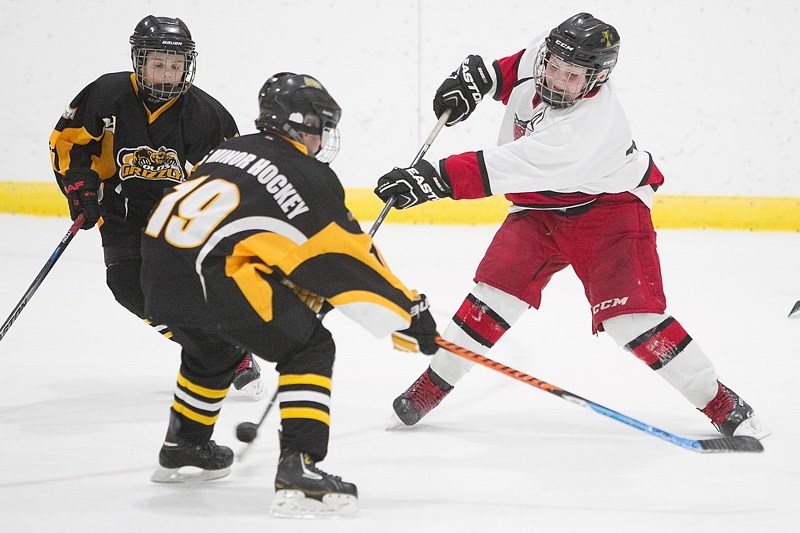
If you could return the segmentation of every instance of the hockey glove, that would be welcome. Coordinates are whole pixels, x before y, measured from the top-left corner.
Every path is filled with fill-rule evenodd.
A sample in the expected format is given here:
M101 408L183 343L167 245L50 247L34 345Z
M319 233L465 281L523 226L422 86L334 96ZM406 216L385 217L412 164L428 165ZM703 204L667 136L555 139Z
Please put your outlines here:
M100 217L100 213L98 201L98 192L100 181L96 172L90 169L81 168L68 170L61 180L68 201L71 219L74 221L80 213L84 213L85 219L82 229L86 230L92 228Z
M429 201L437 200L447 197L452 197L452 189L450 185L436 170L430 163L422 159L412 167L403 169L395 167L392 171L379 178L377 186L373 192L385 202L394 197L398 197L394 207L398 209L405 209Z
M481 56L470 55L463 62L459 68L446 78L436 92L433 102L433 110L438 119L447 109L451 109L450 119L445 125L451 126L466 119L475 109L477 105L491 89L494 84Z
M436 324L429 309L429 303L427 298L424 294L420 294L419 299L415 301L410 311L411 317L411 324L409 328L392 333L392 341L395 348L400 351L411 352L421 352L426 355L433 355L438 350L438 346L435 340L439 335L436 329Z

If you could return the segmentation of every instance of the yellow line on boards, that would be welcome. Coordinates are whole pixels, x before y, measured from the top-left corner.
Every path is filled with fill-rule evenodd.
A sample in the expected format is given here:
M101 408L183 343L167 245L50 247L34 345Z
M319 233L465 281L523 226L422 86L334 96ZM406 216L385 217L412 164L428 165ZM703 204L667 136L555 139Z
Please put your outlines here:
M800 231L800 197L756 197L668 195L656 194L653 207L653 220L658 229L726 229L760 231ZM505 217L509 203L502 197L494 197L485 199L462 201L443 200L402 211L393 210L385 220L390 223L427 224L499 224ZM68 211L65 199L54 182L0 182L0 213L46 216L68 216ZM346 190L346 203L356 217L360 221L372 220L379 214L382 204L369 188L352 188Z

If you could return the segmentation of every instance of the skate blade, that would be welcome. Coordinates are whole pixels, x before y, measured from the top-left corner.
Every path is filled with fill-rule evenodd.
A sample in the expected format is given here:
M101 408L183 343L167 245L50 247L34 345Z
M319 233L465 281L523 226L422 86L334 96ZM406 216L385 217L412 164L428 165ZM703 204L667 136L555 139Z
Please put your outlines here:
M396 413L392 412L391 416L389 420L385 429L387 431L391 431L406 428L412 426L408 426L400 420Z
M250 399L254 401L258 401L264 399L267 395L267 390L261 378L259 378L248 384L242 389L247 395Z
M754 417L750 417L742 422L736 429L734 432L734 436L749 436L761 440L772 434L770 428Z
M326 494L321 501L306 497L302 491L296 490L278 490L275 495L270 508L270 514L276 517L287 518L318 519L351 518L356 516L358 512L357 497L349 494L335 493Z
M199 483L225 477L230 473L230 467L223 468L218 470L207 470L197 469L193 467L182 467L183 469L193 468L193 470L169 469L160 466L151 476L151 481L158 483Z

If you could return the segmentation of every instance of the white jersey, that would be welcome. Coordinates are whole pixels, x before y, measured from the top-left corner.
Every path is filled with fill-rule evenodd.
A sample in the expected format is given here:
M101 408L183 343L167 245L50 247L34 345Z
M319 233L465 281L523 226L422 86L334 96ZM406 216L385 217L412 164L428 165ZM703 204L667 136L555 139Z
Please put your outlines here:
M481 151L452 156L440 161L440 170L451 183L455 199L472 198L503 194L513 203L512 210L529 209L562 209L592 203L599 195L631 192L650 207L655 188L663 182L663 176L653 164L649 153L637 150L632 138L631 129L612 82L608 81L570 107L557 109L544 104L537 94L533 74L535 57L544 37L542 36L520 53L494 62L493 97L504 102L507 106L498 137L498 146Z

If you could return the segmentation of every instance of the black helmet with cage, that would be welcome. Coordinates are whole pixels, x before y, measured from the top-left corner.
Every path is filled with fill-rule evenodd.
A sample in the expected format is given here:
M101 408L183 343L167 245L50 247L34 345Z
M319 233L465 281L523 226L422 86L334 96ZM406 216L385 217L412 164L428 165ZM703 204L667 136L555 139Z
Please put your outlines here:
M259 93L259 116L254 123L261 132L276 132L304 145L300 133L317 135L321 137L320 150L314 156L322 162L331 162L339 151L339 137L337 126L341 116L341 108L317 79L309 75L281 72L270 77L264 84Z
M181 19L148 15L139 22L130 38L132 61L138 87L148 101L155 103L165 102L182 94L189 90L195 75L196 59L195 43L187 26ZM145 68L149 56L151 61L158 60L158 64L153 66L153 74L145 76ZM175 78L164 76L164 70L173 71Z
M534 72L538 93L544 102L552 107L563 108L571 105L606 81L617 62L620 44L620 36L615 28L587 13L580 13L571 17L552 30L539 49L535 63ZM565 64L583 67L582 79L578 80L575 90L558 89L553 82L555 66ZM553 65L549 65L553 58L557 58Z

